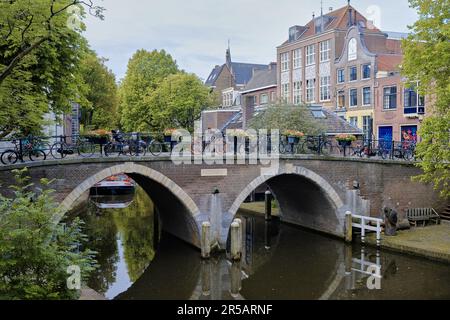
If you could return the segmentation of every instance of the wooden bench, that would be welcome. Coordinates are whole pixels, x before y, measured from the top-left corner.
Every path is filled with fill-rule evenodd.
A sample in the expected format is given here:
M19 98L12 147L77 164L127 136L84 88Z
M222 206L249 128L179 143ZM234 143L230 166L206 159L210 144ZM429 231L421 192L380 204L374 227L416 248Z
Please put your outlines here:
M433 208L415 208L413 209L408 209L406 213L407 218L411 225L417 227L418 222L422 222L424 227L428 221L432 221L436 223L436 224L440 224L440 217L437 213Z

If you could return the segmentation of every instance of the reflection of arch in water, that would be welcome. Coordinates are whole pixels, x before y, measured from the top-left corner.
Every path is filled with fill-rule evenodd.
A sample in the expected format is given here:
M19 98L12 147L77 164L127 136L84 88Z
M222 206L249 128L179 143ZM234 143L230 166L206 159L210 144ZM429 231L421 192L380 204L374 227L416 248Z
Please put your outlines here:
M138 183L147 193L151 197L159 211L163 213L161 217L164 229L187 242L198 247L200 246L199 237L199 230L196 221L200 214L200 211L195 203L183 189L170 179L158 172L148 167L131 163L118 165L105 169L87 179L71 192L60 205L61 213L57 218L58 222L64 214L70 210L81 196L87 192L96 184L113 175L124 173L128 175Z
M345 212L344 204L339 195L329 183L322 177L310 170L302 167L296 166L289 171L283 172L274 176L260 176L249 184L238 196L228 212L230 222L236 214L242 204L252 192L263 184L267 184L277 199L282 213L282 220L288 222L331 234L341 237L343 237Z

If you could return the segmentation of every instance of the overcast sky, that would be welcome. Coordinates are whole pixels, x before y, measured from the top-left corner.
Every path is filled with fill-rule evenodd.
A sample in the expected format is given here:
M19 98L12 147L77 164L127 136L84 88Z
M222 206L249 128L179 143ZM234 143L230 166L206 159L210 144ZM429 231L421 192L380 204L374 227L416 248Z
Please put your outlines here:
M236 62L267 63L276 60L276 47L288 38L288 28L293 25L305 25L312 17L312 11L320 15L320 0L194 0L96 0L107 9L104 22L89 16L87 20L87 30L85 34L94 50L101 56L110 59L107 63L116 75L118 80L124 77L128 61L134 52L139 49L165 49L176 59L181 69L195 73L204 80L214 66L224 63L228 39L231 41L232 60ZM407 26L413 24L417 17L415 11L409 7L407 0L352 0L352 5L371 20L375 20L377 26L386 31L407 32ZM323 0L324 13L331 7L336 9L346 5L348 0Z

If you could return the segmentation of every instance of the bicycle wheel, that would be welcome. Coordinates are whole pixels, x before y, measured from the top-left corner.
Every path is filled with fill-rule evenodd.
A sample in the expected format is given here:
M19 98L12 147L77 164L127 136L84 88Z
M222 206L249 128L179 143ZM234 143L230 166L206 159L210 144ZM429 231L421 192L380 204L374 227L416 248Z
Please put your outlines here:
M64 143L56 143L51 147L50 152L51 154L54 159L64 159L67 155L68 148L67 147Z
M5 165L11 165L16 164L19 158L18 153L12 150L8 150L4 152L3 152L0 157L1 162Z
M410 161L414 159L414 154L412 150L408 149L404 151L404 158L406 161Z
M389 155L389 151L384 149L383 149L379 151L380 154L383 160L384 160L388 159Z
M145 156L147 151L147 149L144 144L138 143L132 143L129 147L131 156Z
M95 151L95 145L90 142L86 141L80 141L82 142L78 142L77 147L78 153L81 157L86 158L92 157L94 155Z
M47 156L46 157L46 153L42 150L31 150L29 153L29 159L32 161L45 161Z
M120 154L121 153L119 149L120 149L119 146L117 146L111 143L108 143L104 148L104 152L105 156L110 157L118 157Z
M163 147L161 143L157 141L152 141L149 146L148 149L149 152L154 156L158 156L162 153Z
M333 147L331 143L329 142L325 142L321 144L320 154L323 155L328 156L332 154L333 152ZM335 150L334 150L334 151L338 152Z

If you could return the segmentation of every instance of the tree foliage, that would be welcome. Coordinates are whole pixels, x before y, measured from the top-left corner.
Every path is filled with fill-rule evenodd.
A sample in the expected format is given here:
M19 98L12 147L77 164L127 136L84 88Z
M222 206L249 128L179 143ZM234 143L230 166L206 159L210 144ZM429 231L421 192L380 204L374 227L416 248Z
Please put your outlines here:
M159 51L155 50L151 52L144 50L138 50L129 61L126 76L121 85L119 93L120 103L121 124L126 131L145 131L152 128L153 119L153 115L148 113L148 105L143 101L155 91L163 80L168 76L179 72L176 62L170 55L163 50Z
M410 0L410 6L418 10L419 19L411 28L411 35L402 42L405 56L402 71L409 81L420 81L419 92L427 97L427 116L423 122L420 131L420 135L422 139L417 148L417 156L422 160L418 165L425 173L416 179L425 182L432 182L436 189L440 190L443 197L450 198L450 70L450 0Z
M85 87L83 93L86 100L86 105L82 105L82 123L85 128L89 127L92 129L115 129L119 122L118 115L118 90L114 73L105 65L106 59L98 57L95 53L90 51L84 57L81 62L81 73L82 81Z
M145 118L153 120L152 127L160 132L168 128L183 128L193 133L195 121L199 120L202 112L213 104L213 98L209 90L195 74L179 73L177 74L168 76L160 85L157 89L150 94L144 102L148 107L143 115Z
M38 187L29 183L29 177L25 177L26 169L19 171L14 171L18 185L10 187L14 195L11 199L0 195L0 298L5 299L73 299L78 297L79 292L68 289L67 284L68 273L66 269L70 266L79 266L84 280L94 268L93 252L89 250L80 251L79 248L85 239L81 231L82 222L78 219L68 226L62 223L55 224L54 215L58 213L58 206L52 196L53 191L48 188L50 181L43 179L41 183L42 192L32 191Z
M86 105L79 71L80 61L87 47L86 40L79 34L84 28L83 23L77 28L70 27L68 23L71 14L67 9L78 8L82 1L56 0L14 0L14 1L0 1L0 138L14 132L18 134L40 133L44 114L50 111L61 113L70 110L70 102L78 102ZM94 10L97 15L101 16L102 9L87 2L89 9ZM80 12L82 19L85 13Z
M259 114L252 119L249 126L250 127L257 130L262 129L272 130L279 129L281 133L287 130L295 130L303 133L307 135L319 135L323 133L325 129L322 124L317 121L313 116L310 110L306 106L302 105L277 104L268 107L265 111Z

